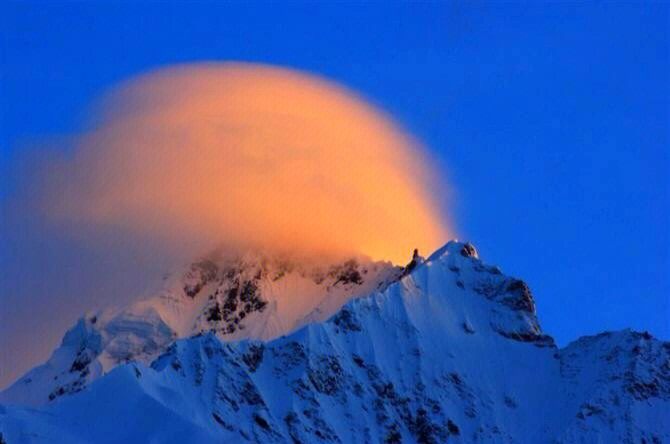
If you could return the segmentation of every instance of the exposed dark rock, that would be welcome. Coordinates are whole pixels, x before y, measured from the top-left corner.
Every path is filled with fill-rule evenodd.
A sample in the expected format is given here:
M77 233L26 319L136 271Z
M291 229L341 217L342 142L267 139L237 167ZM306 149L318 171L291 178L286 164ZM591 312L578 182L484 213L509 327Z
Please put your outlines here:
M206 316L207 321L213 322L217 322L222 320L222 314L221 309L218 303L214 303L214 305L210 307L207 311L207 318Z
M392 428L393 429L388 430L384 438L384 443L387 444L394 444L401 443L402 441L402 436L396 429Z
M540 334L532 332L527 332L509 331L501 330L494 328L498 334L506 338L522 342L532 343L539 347L554 347L555 345L554 339L550 336L545 334Z
M363 359L359 356L355 354L353 354L352 357L352 359L357 366L362 368L366 366L365 365Z
M305 363L307 359L307 354L304 347L299 342L291 341L279 347L273 347L272 352L274 357L278 357L278 365L273 370L276 374L280 375L292 369Z
M81 372L89 365L92 360L91 353L87 350L81 350L76 356L70 368L70 372L74 372L77 371Z
M251 312L263 312L267 305L267 301L262 300L257 283L253 280L242 279L234 273L227 283L229 286L226 288L218 288L209 298L208 307L204 312L204 317L207 322L212 325L213 330L219 331L224 334L231 334L238 330L243 330L245 326L242 324L242 320L246 318Z
M246 382L240 391L240 397L242 401L250 405L263 405L265 404L262 398L255 385L250 382Z
M319 411L315 409L306 409L302 411L304 415L310 422L312 427L312 431L316 436L322 440L336 442L341 442L341 441L332 428L319 415Z
M331 395L335 392L342 383L343 375L342 369L337 359L333 356L321 355L315 361L314 365L309 368L307 376L315 389L319 392L324 394Z
M517 279L513 279L506 285L506 291L512 297L505 297L500 301L514 309L526 311L530 313L534 313L535 309L534 303L531 292L528 286L524 281Z
M654 379L648 382L637 380L633 381L627 385L626 390L636 399L641 400L645 400L651 398L659 397L660 393L660 385L658 379Z
M84 382L83 378L80 378L71 383L60 386L53 390L48 396L49 401L51 401L58 397L68 394L75 393L83 390L84 386Z
M268 422L263 418L257 414L254 414L253 418L256 424L260 426L262 428L266 430L269 430L270 428Z
M453 435L457 435L457 437L460 433L459 428L451 419L448 419L447 426L448 431Z
M393 399L397 397L394 388L393 384L391 382L387 382L382 384L377 384L373 383L373 387L375 390L378 396L382 398Z
M258 288L254 281L247 280L243 284L242 288L240 292L240 297L241 301L246 302L254 300L256 296Z
M471 243L467 242L461 247L460 252L461 255L466 257L470 257L477 258L477 252L475 248Z
M294 412L288 412L284 417L284 422L287 426L291 440L292 440L293 444L302 444L302 442L299 438L299 431L298 426L300 423L297 414Z
M190 282L184 286L183 290L187 296L194 298L205 285L215 279L218 272L218 266L210 260L204 260L192 265L190 269L186 274L186 279Z
M517 405L515 401L511 396L507 395L505 395L504 398L504 402L507 407L515 409L516 407L517 409Z
M233 425L229 424L223 420L221 416L215 412L212 412L212 418L219 424L226 429L230 431L232 431L235 429Z
M262 361L263 355L265 348L264 344L260 343L258 344L251 344L248 349L246 353L242 355L242 359L249 369L252 373L256 371Z
M424 408L419 408L414 416L410 420L408 426L419 444L431 444L441 442L444 434L442 432L440 427L432 423L431 423Z
M405 267L402 272L402 276L408 275L409 274L414 270L421 260L421 257L419 256L418 249L414 249L413 254L413 256L411 260Z
M354 284L359 285L363 283L362 277L358 269L358 263L354 260L349 260L343 264L331 267L329 275L335 278L334 286L340 284Z
M330 321L340 329L344 331L362 331L362 326L358 321L353 313L349 310L345 308L339 311Z
M580 406L580 410L577 414L576 417L583 420L587 417L594 415L601 414L603 413L603 409L599 406L592 405L592 404L587 403Z

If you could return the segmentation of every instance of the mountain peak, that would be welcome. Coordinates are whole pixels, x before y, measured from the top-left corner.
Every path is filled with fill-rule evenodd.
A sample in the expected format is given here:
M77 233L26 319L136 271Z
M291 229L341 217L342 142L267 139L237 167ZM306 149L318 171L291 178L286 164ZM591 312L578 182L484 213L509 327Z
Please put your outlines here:
M523 281L505 276L498 268L484 264L477 256L474 246L468 242L451 241L425 259L415 250L411 261L404 268L361 256L344 259L319 260L284 254L269 254L261 250L249 250L235 254L215 252L201 258L166 278L163 287L153 296L122 308L111 308L90 314L80 320L66 335L61 345L46 364L36 368L0 395L0 399L20 399L24 402L35 403L80 390L98 377L121 363L136 360L148 363L178 338L211 332L227 342L246 338L267 340L289 333L306 324L326 320L349 301L368 295L382 292L392 284L405 285L416 284L430 268L437 266L447 272L446 289L478 295L501 304L490 315L490 326L500 335L517 340L552 345L554 340L542 333L534 313L535 308L529 288ZM24 390L23 385L34 387L49 386L49 390ZM467 319L462 324L471 325Z
M267 340L290 332L307 323L322 321L330 316L348 300L378 291L399 278L404 269L388 262L374 261L361 255L342 259L315 259L286 254L273 254L251 249L238 254L211 253L168 275L155 295L123 307L113 307L88 314L66 333L61 345L46 363L30 371L0 395L0 401L9 400L37 404L81 389L119 364L133 360L148 363L178 338L210 332L227 341L249 338Z
M210 257L196 261L166 281L164 288L152 297L120 309L103 311L80 320L67 334L48 362L32 370L0 395L0 433L14 439L29 427L55 439L90 441L89 429L111 442L128 441L124 426L109 427L108 420L123 421L139 417L153 418L131 431L137 441L346 442L442 442L449 440L472 442L663 442L670 439L670 431L661 417L670 404L670 346L646 334L626 331L581 338L560 350L538 325L531 289L523 282L480 260L473 245L452 240L425 259L416 251L406 268L360 258L321 263L269 256ZM104 418L94 416L104 408Z
M469 242L463 242L456 240L449 240L446 244L439 248L429 256L428 260L436 260L441 257L447 254L453 255L458 254L465 257L470 257L474 259L479 259L478 254L473 244Z

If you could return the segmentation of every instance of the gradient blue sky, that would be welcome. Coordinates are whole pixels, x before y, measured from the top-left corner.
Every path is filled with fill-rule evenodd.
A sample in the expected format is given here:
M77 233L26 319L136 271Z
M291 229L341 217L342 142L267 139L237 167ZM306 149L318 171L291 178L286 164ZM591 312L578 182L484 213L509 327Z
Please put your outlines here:
M670 335L669 198L669 6L665 4L629 5L544 4L358 5L232 5L159 3L50 4L4 2L0 7L0 34L2 38L2 110L0 152L1 200L7 200L21 183L13 174L25 143L38 135L69 133L80 128L86 104L105 89L128 76L163 65L198 60L249 60L289 66L321 74L357 90L393 115L429 146L434 156L447 165L457 198L453 211L458 234L476 244L483 259L527 280L535 293L541 325L562 344L582 334L631 326L667 339ZM46 322L54 302L24 301L11 297L12 279L48 279L31 275L34 269L10 247L0 252L4 274L0 305L5 332L20 334L8 327L14 314L31 311ZM53 279L57 274L45 258L42 275ZM68 239L52 248L70 248ZM3 229L4 245L12 233ZM44 291L50 284L45 282L38 285Z

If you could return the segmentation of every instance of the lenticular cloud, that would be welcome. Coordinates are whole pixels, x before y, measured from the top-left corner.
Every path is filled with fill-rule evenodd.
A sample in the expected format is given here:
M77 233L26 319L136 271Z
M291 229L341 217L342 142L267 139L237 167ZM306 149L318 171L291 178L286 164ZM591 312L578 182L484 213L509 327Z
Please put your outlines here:
M437 175L429 169L421 147L385 115L350 92L328 81L289 69L242 63L211 63L164 68L130 80L107 94L96 106L97 121L91 130L76 137L75 147L68 159L46 163L42 170L40 202L48 217L91 226L114 226L142 237L202 245L224 244L235 247L260 246L267 249L305 253L356 253L403 263L414 247L426 253L450 236L439 201L445 192Z

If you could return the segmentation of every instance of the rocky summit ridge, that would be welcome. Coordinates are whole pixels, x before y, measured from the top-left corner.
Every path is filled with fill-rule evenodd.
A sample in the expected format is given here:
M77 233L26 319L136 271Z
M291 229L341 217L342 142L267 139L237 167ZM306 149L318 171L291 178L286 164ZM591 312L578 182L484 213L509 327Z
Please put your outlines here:
M48 361L29 372L0 394L0 435L4 442L406 442L593 443L670 443L670 343L655 339L648 334L627 330L580 338L562 349L539 326L532 294L527 284L480 260L472 244L451 241L427 258L416 255L405 268L361 258L324 265L260 255L200 260L166 280L162 289L152 297L123 308L91 313L77 322Z

